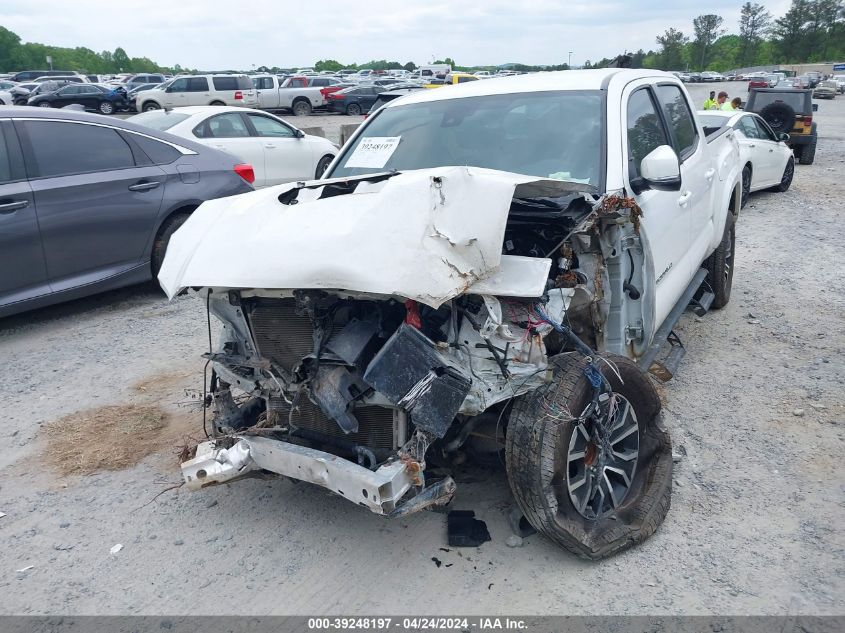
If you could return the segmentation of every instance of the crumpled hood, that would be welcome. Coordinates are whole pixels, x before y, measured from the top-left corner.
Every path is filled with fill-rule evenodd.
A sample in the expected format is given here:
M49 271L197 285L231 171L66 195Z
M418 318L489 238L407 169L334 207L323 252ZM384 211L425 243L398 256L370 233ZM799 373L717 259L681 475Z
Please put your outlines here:
M551 263L548 259L502 256L501 251L511 200L516 197L555 196L579 188L577 184L479 168L448 167L405 172L378 180L372 176L314 182L298 190L294 204L279 202L293 197L294 183L203 203L171 238L158 279L170 299L187 287L279 289L338 289L411 298L435 308L477 285L472 292L521 296L540 296ZM352 193L324 197L328 184L360 181Z

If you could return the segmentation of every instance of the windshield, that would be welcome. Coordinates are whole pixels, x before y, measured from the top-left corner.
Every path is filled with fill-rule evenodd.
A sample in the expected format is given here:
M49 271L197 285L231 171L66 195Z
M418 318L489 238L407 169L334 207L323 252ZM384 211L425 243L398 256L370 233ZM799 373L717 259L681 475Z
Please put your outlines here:
M600 91L555 91L458 98L383 108L369 123L362 134L345 151L330 177L344 177L393 170L407 170L449 166L475 166L599 186L601 174L603 108ZM387 144L391 149L381 154L384 159L366 161L367 167L354 166L362 162L355 152L362 142L373 138L398 137L400 141Z
M165 131L179 123L187 119L191 115L162 110L156 110L129 117L128 121L159 131Z

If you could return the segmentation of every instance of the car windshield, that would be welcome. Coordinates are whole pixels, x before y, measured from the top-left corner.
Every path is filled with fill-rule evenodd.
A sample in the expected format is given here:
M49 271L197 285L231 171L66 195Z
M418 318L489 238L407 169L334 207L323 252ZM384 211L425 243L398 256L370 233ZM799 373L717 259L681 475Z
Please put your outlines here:
M599 186L602 172L602 127L603 113L601 93L597 91L554 91L469 97L426 102L383 108L345 152L330 177L344 177L391 170L409 170L448 166L474 166ZM380 161L365 161L368 167L360 167L361 156L354 151L366 140L380 137L399 137L398 145Z
M159 131L165 131L171 128L177 124L187 119L190 115L171 111L161 110L156 110L129 117L128 121Z

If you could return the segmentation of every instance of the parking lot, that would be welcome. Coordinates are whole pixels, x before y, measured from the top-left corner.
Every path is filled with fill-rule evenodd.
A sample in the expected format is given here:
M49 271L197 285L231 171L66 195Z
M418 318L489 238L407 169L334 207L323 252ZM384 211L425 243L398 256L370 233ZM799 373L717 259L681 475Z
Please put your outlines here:
M450 613L519 614L839 614L845 586L843 427L845 420L845 279L843 275L845 148L845 98L820 103L816 117L820 136L815 165L798 167L789 192L753 194L738 223L733 298L729 306L700 318L687 313L677 330L688 350L677 377L660 388L677 456L672 508L653 538L624 553L599 563L582 562L536 534L517 547L506 546L511 498L504 471L467 466L459 472L455 508L472 510L487 523L493 541L471 550L447 547L445 514L429 511L389 521L319 489L285 480L249 480L192 494L179 489L178 453L188 440L203 437L198 401L203 387L203 353L208 347L204 303L187 295L169 303L155 284L136 286L0 320L0 402L5 403L5 450L0 453L0 589L6 614L446 614ZM360 121L360 116L284 117L298 127L321 126L336 141L340 125ZM745 83L688 85L697 106L715 89L745 98ZM156 406L167 416L148 425L138 414ZM127 424L112 424L126 410ZM94 452L106 457L92 466Z

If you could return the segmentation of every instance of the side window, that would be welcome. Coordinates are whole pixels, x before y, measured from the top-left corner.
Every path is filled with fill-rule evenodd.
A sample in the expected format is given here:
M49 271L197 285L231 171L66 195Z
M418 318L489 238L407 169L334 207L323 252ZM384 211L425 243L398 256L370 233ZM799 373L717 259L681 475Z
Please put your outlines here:
M234 91L238 89L238 85L236 77L213 77L212 80L215 90L224 91Z
M245 123L238 112L231 112L212 117L201 124L194 129L194 134L201 138L231 138L248 137L250 135Z
M192 77L188 79L188 92L203 92L208 91L208 83L207 78L203 77Z
M756 139L761 138L758 129L753 120L752 117L745 116L740 119L738 127L741 133L748 139Z
M188 78L180 78L175 80L170 84L169 89L170 92L188 92Z
M293 131L282 123L269 117L257 114L247 114L259 137L293 137Z
M258 89L271 89L273 86L272 82L272 78L268 77L258 78L258 79L254 80L255 86Z
M153 163L158 165L171 163L177 159L182 155L178 150L168 145L144 136L129 133L132 139L150 159Z
M77 86L67 86L57 91L57 94L63 96L67 96L79 94L80 90Z
M765 140L776 141L777 139L773 132L767 124L762 120L756 117L751 117L757 129L759 134L759 138Z
M27 121L23 123L28 137L34 162L30 167L35 172L31 177L50 177L113 170L134 167L135 163L130 147L116 131L111 128L77 123L42 121Z
M668 144L663 126L649 90L644 88L635 91L629 98L627 116L628 157L629 161L629 178L632 180L639 177L639 170L642 159L659 146Z
M698 138L693 116L688 104L679 87L674 85L662 85L657 87L657 94L673 140L675 149L682 161L695 151Z
M4 130L0 127L0 184L4 184L12 181L12 162L9 150L8 150L4 136Z

